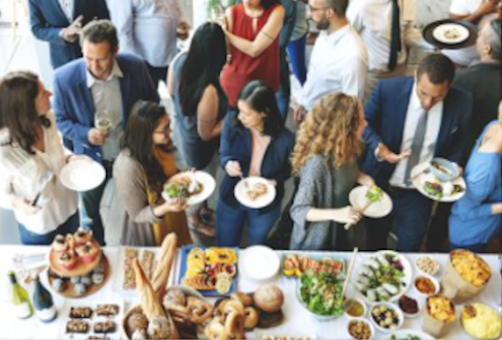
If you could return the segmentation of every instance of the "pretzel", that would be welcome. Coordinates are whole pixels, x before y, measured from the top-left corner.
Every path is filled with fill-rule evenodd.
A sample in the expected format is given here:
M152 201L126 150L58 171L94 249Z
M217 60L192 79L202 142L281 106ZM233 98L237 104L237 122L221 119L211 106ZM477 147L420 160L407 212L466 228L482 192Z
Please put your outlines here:
M187 299L187 308L190 310L191 314L190 320L196 324L201 324L208 320L212 315L214 311L214 307L210 304L198 298L189 296Z
M244 315L240 313L234 312L232 312L226 317L225 322L225 330L228 335L235 339L244 339L245 337L244 333L245 319Z
M209 340L228 340L231 338L230 337L226 331L225 325L221 322L219 318L214 318L206 327L204 332L206 336L207 336Z
M244 307L248 307L252 305L253 304L253 300L251 296L248 294L241 292L237 292L232 294L231 295L231 299L240 301L244 306Z

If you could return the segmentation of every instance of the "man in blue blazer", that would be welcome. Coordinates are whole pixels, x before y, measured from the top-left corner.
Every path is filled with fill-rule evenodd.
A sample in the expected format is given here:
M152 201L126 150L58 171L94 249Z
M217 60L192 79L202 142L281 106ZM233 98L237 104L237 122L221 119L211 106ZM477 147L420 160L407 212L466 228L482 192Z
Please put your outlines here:
M385 249L388 232L395 219L397 223L398 251L418 251L426 232L431 213L432 201L418 192L411 183L410 171L415 165L429 161L434 157L442 157L459 164L465 152L464 142L472 109L472 97L469 93L451 85L455 72L454 64L445 55L435 54L425 58L419 66L415 78L409 77L396 78L380 81L365 109L365 115L368 125L364 133L364 138L367 145L367 154L364 161L364 172L373 177L378 185L391 195L394 205L392 214L382 219L366 219L367 246L370 250Z
M109 20L99 20L88 24L82 31L81 36L82 49L84 57L64 65L56 71L54 83L54 109L58 128L64 136L73 142L75 154L84 154L103 164L107 174L107 179L111 177L113 163L120 150L119 142L131 108L138 99L159 102L159 97L143 61L132 55L117 55L118 41L116 30ZM93 230L94 236L100 243L104 245L104 233L99 208L102 194L106 185L107 180L96 189L81 193L85 219L84 225ZM105 118L109 126L99 129L95 126L96 118Z
M109 19L109 12L105 0L29 0L29 6L31 30L34 35L37 39L49 42L50 46L50 54L52 67L55 69L69 62L82 56L81 49L78 42L78 34L82 26L95 19Z

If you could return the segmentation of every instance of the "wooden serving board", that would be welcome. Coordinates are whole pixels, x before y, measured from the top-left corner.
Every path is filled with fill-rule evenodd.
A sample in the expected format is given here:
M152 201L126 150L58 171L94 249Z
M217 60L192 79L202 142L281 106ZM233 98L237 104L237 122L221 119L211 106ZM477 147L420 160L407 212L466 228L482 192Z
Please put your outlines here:
M53 281L60 275L51 270L53 269L49 267L48 274L48 280L52 290L58 294L66 298L72 298L77 299L87 297L95 293L101 289L105 285L109 279L111 275L111 270L109 262L106 256L103 253L102 257L100 254L100 262L103 263L104 269L104 279L102 283L98 284L93 284L89 286L87 292L81 295L76 295L73 289L73 283L67 278L65 278L66 282L66 289L61 292L56 292L52 287ZM85 274L82 275L87 275L90 271ZM51 271L54 273L52 275Z
M77 262L74 268L70 270L62 267L57 260L61 252L57 252L52 249L52 247L49 255L49 259L50 269L55 273L60 276L64 277L68 277L83 276L89 273L100 263L102 257L102 251L96 241L92 240L95 246L99 248L99 253L93 261L88 263L84 262L81 258L77 256Z

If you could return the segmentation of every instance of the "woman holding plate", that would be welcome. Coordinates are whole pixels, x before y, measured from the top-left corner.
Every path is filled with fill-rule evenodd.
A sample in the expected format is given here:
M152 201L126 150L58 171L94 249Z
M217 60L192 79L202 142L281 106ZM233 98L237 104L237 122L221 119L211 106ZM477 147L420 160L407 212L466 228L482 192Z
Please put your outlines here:
M247 223L248 231L247 235L248 245L264 244L269 232L280 214L281 204L284 193L284 183L290 176L289 156L294 144L294 135L285 128L280 117L279 110L276 102L274 90L261 81L256 80L247 84L240 93L237 103L238 113L232 112L227 115L222 134L220 152L220 164L225 170L225 175L220 187L220 196L216 210L216 237L218 246L239 246L244 227ZM236 198L234 192L236 186L241 178L245 181L250 181L247 176L258 176L268 180L266 186L275 185L277 195L270 204L260 209L253 209L243 205Z
M294 175L299 177L300 181L290 212L294 223L290 245L290 249L299 250L348 250L353 248L352 231L346 232L342 229L344 223L356 224L362 215L349 205L349 194L356 183L371 186L375 184L371 177L359 171L358 159L362 152L362 134L366 125L362 106L357 97L345 95L341 92L324 96L306 117L297 134L297 140L291 160Z
M161 195L164 185L169 178L177 173L175 162L174 147L170 138L171 131L169 118L164 108L156 103L144 101L138 101L132 108L124 133L122 143L122 150L114 163L113 174L116 182L117 192L123 210L120 213L123 226L121 244L137 246L159 246L166 235L172 232L176 233L180 245L191 244L184 210L187 204L181 199L165 202Z
M57 234L75 233L79 224L77 194L63 186L58 176L70 157L64 152L61 139L57 131L54 116L50 109L50 92L46 90L36 75L30 72L10 72L0 80L0 205L4 208L13 210L19 225L19 234L22 243L28 245L50 245Z

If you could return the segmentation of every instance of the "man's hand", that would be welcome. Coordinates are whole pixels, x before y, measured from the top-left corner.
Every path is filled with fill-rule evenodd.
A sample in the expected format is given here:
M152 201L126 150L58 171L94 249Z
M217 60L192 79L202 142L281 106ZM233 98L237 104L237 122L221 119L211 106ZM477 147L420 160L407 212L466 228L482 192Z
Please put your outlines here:
M106 139L107 135L107 134L96 128L91 128L88 133L88 140L90 144L99 146L103 145Z
M301 105L300 105L295 109L294 114L294 119L297 124L300 124L303 120L305 113L305 108Z
M379 143L379 147L378 145L379 151L378 156L383 159L387 162L393 164L395 164L408 157L411 155L411 149L407 149L402 151L400 154L396 154L390 151L387 146L386 147L383 143Z
M82 29L83 17L81 14L80 16L75 19L68 27L62 29L60 33L61 38L66 41L70 43L74 43L78 40L81 29Z

